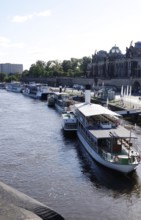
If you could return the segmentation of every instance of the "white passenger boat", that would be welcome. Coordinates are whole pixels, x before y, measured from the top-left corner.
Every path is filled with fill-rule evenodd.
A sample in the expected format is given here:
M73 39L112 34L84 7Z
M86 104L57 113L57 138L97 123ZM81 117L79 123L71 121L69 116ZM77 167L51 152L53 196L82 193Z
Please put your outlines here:
M22 84L19 82L13 81L11 82L6 84L6 90L12 92L21 93L22 91Z
M4 83L0 83L0 89L6 89L6 84Z
M30 83L26 85L25 84L23 91L22 90L23 95L33 98L38 99L47 100L47 97L49 90L47 85L45 85L37 83Z
M55 103L54 94L49 94L47 98L47 105L50 107L54 107Z
M65 112L67 113L63 113L62 116L62 127L64 131L64 132L69 133L73 133L77 131L77 120L73 112Z
M55 107L59 113L64 113L62 112L70 111L70 106L74 104L74 101L71 99L70 98L68 93L62 92L55 92L54 95L54 103Z
M123 173L128 173L134 170L140 163L140 158L141 160L139 148L137 142L137 138L134 133L124 127L120 125L120 118L118 114L100 105L96 104L90 104L90 89L87 85L85 92L85 103L75 104L75 114L78 122L77 127L77 134L84 147L91 156L94 159L101 164L105 166L114 170L119 171Z

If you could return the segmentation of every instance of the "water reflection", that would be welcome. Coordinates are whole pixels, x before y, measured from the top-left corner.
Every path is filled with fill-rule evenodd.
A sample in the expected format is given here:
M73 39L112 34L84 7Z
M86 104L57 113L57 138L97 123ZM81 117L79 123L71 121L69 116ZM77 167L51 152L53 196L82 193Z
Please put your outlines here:
M101 165L92 159L89 155L85 150L80 142L78 144L78 155L81 159L83 161L82 165L83 171L84 174L88 176L92 183L98 187L103 187L103 186L109 189L112 189L118 192L119 193L129 193L132 191L136 190L137 188L141 188L141 185L140 185L138 176L136 171L134 171L131 173L126 175L107 168Z
M80 164L82 169L82 173L90 180L94 187L101 188L106 188L114 191L114 197L123 194L128 194L126 195L135 194L136 196L140 196L141 190L141 184L139 180L139 177L136 170L129 174L123 174L107 168L98 163L91 158L82 145L78 140L76 136L73 139L73 141L76 146L77 155L80 161ZM69 142L72 137L67 136L69 137L64 136L64 140L65 144L67 144L68 140Z

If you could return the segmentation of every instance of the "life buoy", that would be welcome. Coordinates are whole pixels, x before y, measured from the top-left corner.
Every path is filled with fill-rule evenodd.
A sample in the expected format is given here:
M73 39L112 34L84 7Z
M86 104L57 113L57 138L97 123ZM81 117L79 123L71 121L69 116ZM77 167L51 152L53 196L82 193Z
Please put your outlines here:
M140 162L140 156L137 156L137 162Z
M119 160L118 156L115 156L114 158L114 162L119 162Z
M136 157L132 156L128 158L129 163L134 163L135 159L135 158Z

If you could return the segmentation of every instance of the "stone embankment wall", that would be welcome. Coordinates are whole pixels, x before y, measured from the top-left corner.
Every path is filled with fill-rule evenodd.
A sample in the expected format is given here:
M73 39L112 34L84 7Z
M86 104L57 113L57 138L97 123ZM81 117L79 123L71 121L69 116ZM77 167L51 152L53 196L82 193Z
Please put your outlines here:
M95 83L93 78L77 78L65 77L61 77L43 78L42 77L36 78L32 78L26 77L28 78L22 78L22 82L28 83L29 82L45 83L49 85L50 86L61 86L59 85L66 86L64 85L72 87L75 84L83 85L90 84L92 86L96 87ZM141 84L141 79L127 79L120 78L122 79L118 79L104 80L98 79L97 86L101 86L102 84L110 86L113 86L117 88L118 89L120 89L123 84L123 86L132 85L132 87L136 80L137 81Z

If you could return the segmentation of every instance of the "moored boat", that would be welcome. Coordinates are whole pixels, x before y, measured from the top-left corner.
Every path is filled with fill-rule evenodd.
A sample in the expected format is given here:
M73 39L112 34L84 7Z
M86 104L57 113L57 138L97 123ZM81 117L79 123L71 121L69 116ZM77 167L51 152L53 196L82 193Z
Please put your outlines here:
M0 83L0 89L6 89L6 84L4 83Z
M21 93L22 91L22 84L19 82L13 81L11 82L6 84L6 90L12 92Z
M75 102L71 99L70 98L68 93L62 92L55 92L54 95L54 103L56 110L60 113L67 112L65 111L70 111L70 105L71 107L74 103Z
M75 133L77 130L77 120L73 112L65 112L67 113L63 113L62 116L62 127L64 132L67 133Z
M47 85L45 85L37 83L30 83L26 85L25 84L23 91L22 90L23 95L33 98L37 99L46 100L47 100L47 97L49 90Z
M54 107L55 103L54 95L53 94L49 94L47 99L47 103L49 107Z
M91 87L87 86L85 92L85 103L75 104L75 113L77 120L77 134L84 147L91 156L94 159L101 164L107 167L120 172L124 173L128 173L134 170L140 163L140 151L137 142L137 138L133 132L120 125L120 115L100 105L90 103L90 88Z

